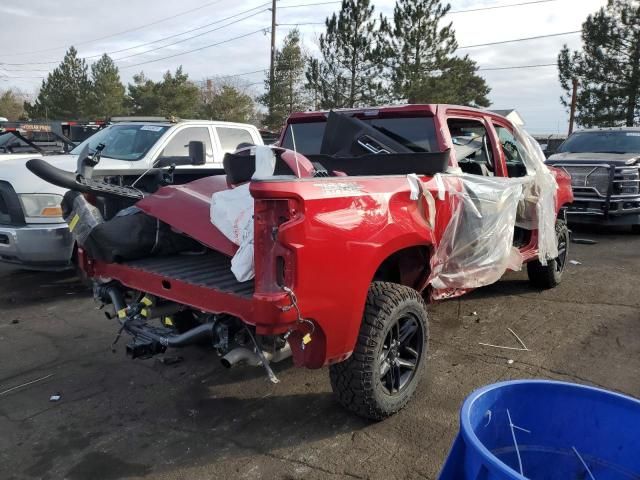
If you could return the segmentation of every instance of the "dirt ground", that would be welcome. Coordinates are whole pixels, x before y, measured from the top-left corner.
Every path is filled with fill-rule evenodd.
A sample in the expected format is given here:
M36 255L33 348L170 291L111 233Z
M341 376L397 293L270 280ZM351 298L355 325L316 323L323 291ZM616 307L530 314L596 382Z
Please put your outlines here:
M244 367L229 371L220 365L216 356L196 346L177 352L185 361L166 366L156 359L131 361L125 357L123 340L114 355L110 350L116 327L98 311L90 296L70 274L25 272L2 267L0 271L0 392L43 377L50 377L0 395L0 479L44 478L93 479L143 478L166 479L243 478L325 479L334 478L436 478L458 429L458 413L462 400L477 387L501 380L520 378L549 378L594 385L640 397L640 237L623 230L588 230L576 231L576 236L598 240L596 245L571 244L570 258L582 263L568 266L562 286L544 293L530 289L524 272L510 274L498 283L459 299L431 306L428 374L410 405L398 415L378 424L365 421L346 413L333 401L326 369L315 371L295 369L289 361L275 367L282 383L270 385L261 369ZM480 347L479 342L518 346L506 327L512 328L530 348L529 353ZM54 393L62 396L58 402L49 401Z

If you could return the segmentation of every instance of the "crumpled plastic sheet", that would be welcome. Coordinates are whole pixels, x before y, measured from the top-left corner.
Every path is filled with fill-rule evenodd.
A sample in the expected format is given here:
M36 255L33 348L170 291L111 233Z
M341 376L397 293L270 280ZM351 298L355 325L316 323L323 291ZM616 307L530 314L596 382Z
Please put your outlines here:
M239 282L251 280L255 276L254 263L254 200L249 191L249 182L235 188L214 193L212 197L210 211L210 219L213 225L221 231L230 241L239 246L239 248L231 261L231 271ZM273 175L275 168L276 159L273 150L267 146L255 146L256 170L251 179L265 178Z
M81 194L76 192L70 192L65 195L73 197L72 204L72 208L70 212L65 218L71 232L76 241L80 246L84 246L87 239L92 230L98 225L104 222L102 215L96 207L89 203L85 197Z
M517 270L521 268L523 260L517 248L513 247L513 241L518 205L523 195L523 187L529 181L525 178L507 179L466 174L456 175L441 175L441 181L445 186L452 211L451 219L431 258L431 272L429 282L435 290L476 288L493 283L500 279L507 269Z
M521 128L516 127L515 135L520 144L519 149L527 170L527 176L515 178L490 177L460 173L437 174L423 186L416 185L417 178L408 177L412 199L418 199L417 191L422 192L430 209L434 200L429 190L436 190L441 201L446 190L452 209L452 216L431 258L431 273L428 281L436 291L476 288L494 283L500 279L507 270L521 270L523 259L517 248L513 246L514 231L516 226L531 230L538 229L538 256L541 264L546 265L548 260L556 258L558 254L555 229L557 184L553 175L544 163L545 157L537 142ZM430 217L429 224L435 224Z

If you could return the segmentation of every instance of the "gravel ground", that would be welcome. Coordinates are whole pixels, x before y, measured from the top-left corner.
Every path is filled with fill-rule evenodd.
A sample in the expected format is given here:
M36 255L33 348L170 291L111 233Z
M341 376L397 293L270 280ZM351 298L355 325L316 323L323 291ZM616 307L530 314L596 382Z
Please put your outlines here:
M314 371L295 369L289 361L275 367L282 383L272 386L260 369L242 368L226 371L211 352L195 347L177 352L185 361L168 366L156 360L127 360L122 340L115 355L110 349L116 327L98 311L89 295L71 274L23 272L0 266L0 392L48 375L48 378L0 395L0 478L90 479L147 478L161 479L244 478L326 479L337 478L436 478L458 428L458 410L465 396L478 387L496 381L518 378L549 378L594 385L640 397L640 300L639 289L640 238L622 230L580 230L577 235L599 241L596 245L571 245L570 257L583 263L568 266L562 285L553 290L541 292L530 289L524 271L507 275L502 281L461 298L430 306L431 324L428 374L410 405L398 415L380 423L369 423L345 412L333 401L326 369ZM529 353L480 347L479 342L517 346L507 327L513 328L530 349ZM59 402L49 401L52 394L61 394Z

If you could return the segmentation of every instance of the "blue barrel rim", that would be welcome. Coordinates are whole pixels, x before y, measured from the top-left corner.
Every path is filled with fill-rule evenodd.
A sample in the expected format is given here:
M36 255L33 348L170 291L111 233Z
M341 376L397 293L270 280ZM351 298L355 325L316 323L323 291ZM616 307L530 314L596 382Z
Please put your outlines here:
M467 446L474 448L483 456L483 462L490 464L494 468L503 470L506 469L508 473L519 480L530 480L522 475L517 471L499 460L477 437L469 421L470 415L470 411L475 401L488 392L494 390L508 386L527 384L529 385L534 384L553 385L581 391L588 391L600 395L605 395L609 398L615 397L620 400L633 403L640 409L640 400L630 396L616 392L610 391L602 388L562 381L538 379L520 379L500 382L484 386L474 391L468 395L464 402L460 411L460 434L462 435Z

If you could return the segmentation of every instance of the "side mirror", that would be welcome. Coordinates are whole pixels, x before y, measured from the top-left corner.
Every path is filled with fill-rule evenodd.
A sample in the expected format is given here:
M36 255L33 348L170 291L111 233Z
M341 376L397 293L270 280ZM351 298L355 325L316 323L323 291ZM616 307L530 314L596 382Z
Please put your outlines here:
M198 141L190 141L188 145L188 153L191 160L191 165L205 165L206 161L205 147L204 142Z

